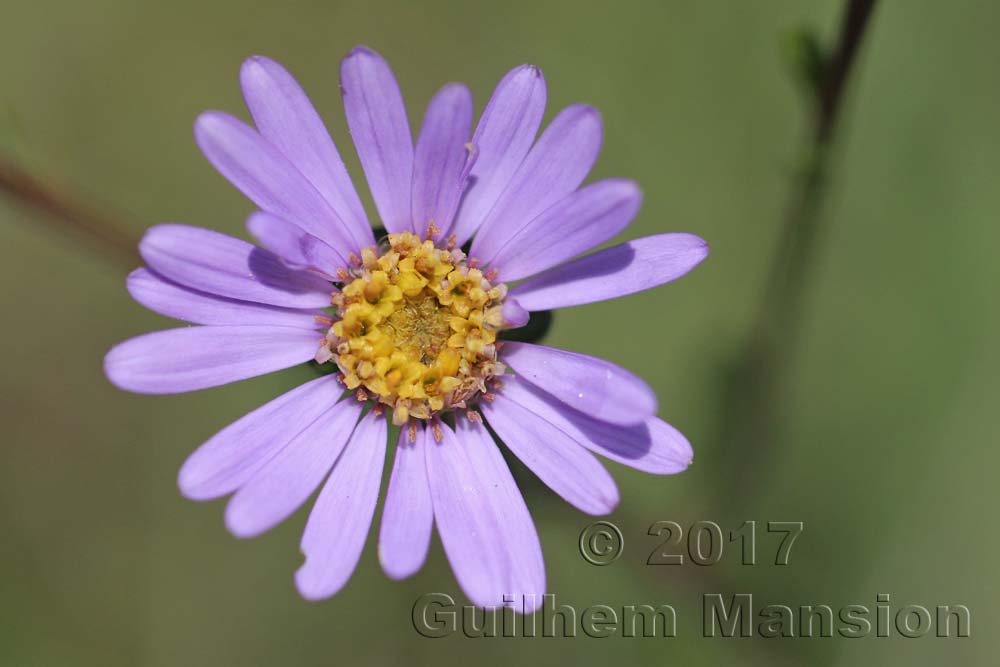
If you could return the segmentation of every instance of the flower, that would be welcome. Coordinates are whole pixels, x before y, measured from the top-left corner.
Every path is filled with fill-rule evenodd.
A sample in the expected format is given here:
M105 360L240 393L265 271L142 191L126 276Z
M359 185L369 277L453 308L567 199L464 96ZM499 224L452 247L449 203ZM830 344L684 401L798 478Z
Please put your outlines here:
M435 523L458 584L477 606L496 607L522 596L528 611L541 603L545 574L539 539L523 499L484 419L512 452L550 488L586 514L607 514L619 503L616 484L594 454L655 474L682 472L693 456L681 433L657 417L654 391L629 371L595 357L499 338L504 330L524 325L531 313L613 298L657 286L684 275L708 255L707 244L695 235L675 233L645 237L573 259L612 238L628 225L639 210L641 194L634 182L611 178L579 188L596 159L602 138L601 117L591 106L573 105L560 112L535 142L547 98L543 75L533 66L516 67L501 80L473 132L471 95L464 85L448 84L431 99L414 147L401 92L385 60L360 46L345 56L340 71L346 118L387 239L378 241L331 137L302 89L286 70L268 58L252 57L241 67L241 85L256 129L224 112L209 111L197 118L194 137L210 163L259 207L246 224L259 246L209 230L166 223L149 229L139 245L145 264L126 280L132 297L153 311L197 325L150 333L119 343L105 357L105 374L117 387L138 393L163 394L201 390L312 361L332 370L252 411L208 440L182 465L178 485L188 499L209 500L232 494L225 512L226 527L239 538L260 535L290 516L322 485L301 540L306 560L294 577L300 594L309 599L329 598L348 581L359 560L376 507L391 421L401 427L380 527L378 551L383 570L394 579L406 578L422 567Z

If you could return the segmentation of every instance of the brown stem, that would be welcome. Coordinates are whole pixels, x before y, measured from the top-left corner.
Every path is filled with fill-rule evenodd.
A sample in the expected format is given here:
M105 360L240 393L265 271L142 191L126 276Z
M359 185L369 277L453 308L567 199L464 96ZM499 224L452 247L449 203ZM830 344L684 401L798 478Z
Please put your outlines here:
M29 173L4 156L0 156L0 191L25 206L42 213L39 219L50 224L58 232L87 240L92 248L102 253L104 257L119 264L128 269L134 268L141 263L137 251L137 239L127 226L108 216L94 210Z
M843 97L844 88L875 4L875 0L851 0L848 4L842 23L839 42L830 62L828 71L824 79L824 83L819 93L820 108L817 117L816 130L816 144L826 144L830 138L836 122Z
M733 367L723 398L719 454L732 462L733 479L726 493L745 502L754 481L762 479L770 463L782 414L782 392L789 355L794 348L801 322L801 307L815 260L820 229L820 215L826 188L826 175L836 127L850 73L876 0L848 0L837 44L825 68L821 84L815 92L814 130L781 227L778 246L765 287L764 295L745 348Z
M760 306L747 342L728 379L719 414L720 435L717 446L711 450L720 469L730 468L733 479L715 479L718 502L715 515L699 518L719 518L733 515L735 507L745 508L764 479L774 453L776 427L782 416L781 399L789 349L793 347L800 321L800 307L817 247L819 216L826 184L825 176L836 123L851 70L876 0L848 0L837 45L825 69L821 85L814 93L814 130L807 148L807 157L796 180L782 224L779 242ZM708 567L684 570L683 576L670 579L671 584L695 593L744 590L741 578ZM809 646L768 644L764 648L769 664L807 664ZM668 573L649 568L646 575L660 583ZM632 516L629 524L643 525ZM691 521L680 523L689 527Z

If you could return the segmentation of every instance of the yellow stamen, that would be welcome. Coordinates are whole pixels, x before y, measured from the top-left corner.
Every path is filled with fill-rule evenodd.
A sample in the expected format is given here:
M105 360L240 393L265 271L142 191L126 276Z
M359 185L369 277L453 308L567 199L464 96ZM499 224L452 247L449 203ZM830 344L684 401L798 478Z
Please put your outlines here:
M344 281L343 289L334 302L337 313L316 360L332 359L339 365L346 387L393 408L393 422L401 426L411 419L427 419L451 407L467 409L469 400L485 392L491 379L504 371L496 358L496 336L503 323L500 317L506 286L490 284L490 279L451 244L442 248L409 232L388 235L388 247L381 251L371 248L362 249L359 262Z

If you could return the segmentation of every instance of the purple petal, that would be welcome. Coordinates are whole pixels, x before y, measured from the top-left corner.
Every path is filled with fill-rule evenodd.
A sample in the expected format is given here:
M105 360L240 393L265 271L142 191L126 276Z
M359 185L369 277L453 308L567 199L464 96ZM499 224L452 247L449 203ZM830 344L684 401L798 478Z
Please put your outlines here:
M365 47L354 47L341 64L341 87L347 122L383 225L391 233L411 230L411 188L414 154L411 133L401 92L390 68L381 56Z
M516 374L554 396L570 406L596 419L612 423L628 425L642 422L656 414L657 402L655 394L645 382L627 370L603 359L543 346L509 341L502 347L501 360L513 368Z
M524 326L530 320L530 313L519 305L515 299L505 299L502 308L502 312L505 328L518 328Z
M197 324L212 325L260 325L285 326L316 331L318 327L315 317L324 313L319 310L294 310L224 298L196 291L172 282L144 268L131 272L126 281L126 287L133 298L147 308L162 315Z
M529 611L541 604L545 588L545 575L540 543L528 510L501 453L484 427L460 417L457 436L446 423L441 425L443 440L439 443L429 440L426 449L426 462L435 519L448 560L462 589L474 604L486 608L503 607L506 595L523 600Z
M308 263L302 253L301 241L306 232L296 225L264 211L257 211L250 215L246 223L247 230L261 246L277 255L288 265L293 268L300 269L308 268Z
M570 436L524 407L499 394L492 403L482 402L481 408L489 424L508 448L550 488L579 510L592 515L603 515L612 512L619 502L619 494L613 478L596 458Z
M257 239L260 244L280 257L289 268L302 269L308 268L319 272L331 280L336 279L336 270L348 263L330 246L320 239L307 233L295 224L281 219L269 213L258 211L251 215L246 224L249 232Z
M601 145L602 131L600 116L596 110L584 105L572 105L561 112L545 130L487 216L472 244L470 256L479 259L484 266L490 263L496 253L526 224L545 210L575 190L588 174L596 159Z
M312 273L290 269L274 254L241 240L210 230L180 224L162 224L149 228L140 243L140 253L151 269L170 280L199 291L240 300L294 308L322 308L330 305L330 295L333 289L329 282Z
M546 103L546 86L541 71L530 65L524 65L511 71L501 80L483 112L472 140L478 156L470 174L471 185L465 194L452 232L456 234L460 246L464 244L478 228L512 178L531 146L540 126Z
M426 558L430 542L433 524L433 510L425 462L426 439L430 436L428 430L420 425L415 442L410 442L407 428L401 429L397 445L394 464L385 500L378 546L379 559L383 569L390 578L398 580L414 575L422 566Z
M249 413L220 431L195 451L184 463L179 473L178 484L183 495L193 500L209 500L229 494L244 485L262 465L339 400L343 393L343 386L330 374L303 384Z
M684 233L670 233L637 239L599 251L542 273L514 287L511 292L528 311L556 309L615 298L655 287L683 276L703 260L710 252L707 243L698 236Z
M332 276L335 272L330 272L329 268L336 265L340 259L339 255L329 244L315 236L306 233L300 240L300 248L307 265L321 271L325 274Z
M285 327L263 326L200 326L159 331L135 337L113 347L105 357L104 370L110 381L121 389L143 394L162 394L179 393L217 386L269 373L311 360L319 347L321 336L318 332Z
M295 574L296 585L301 595L310 600L320 600L332 596L344 586L355 569L366 540L376 506L385 458L387 430L385 417L370 411L358 424L348 444L337 461L310 514L301 542L301 549L307 559Z
M652 474L674 474L685 470L691 463L693 456L691 446L681 433L659 418L653 417L643 423L630 426L614 425L594 419L574 410L545 392L518 377L507 375L503 379L502 395L532 412L553 425L593 452L627 466Z
M282 218L295 222L306 231L326 241L344 255L359 249L348 227L311 183L288 160L284 154L244 122L224 112L212 111L200 114L195 124L195 138L199 147L215 168L259 207Z
M527 224L500 249L490 263L492 267L499 269L502 279L506 281L518 280L566 261L611 239L628 225L638 212L642 199L640 190L634 182L620 179L609 179L588 186L571 194L542 213Z
M279 64L267 58L256 56L244 61L240 77L245 100L256 125L262 136L282 152L285 156L311 183L343 221L357 247L374 245L375 241L362 205L341 158L325 126L304 91L290 73Z
M463 190L467 174L465 167L470 158L467 146L470 139L472 118L472 98L468 89L462 84L449 84L440 90L431 101L426 112L415 150L413 168L412 211L413 231L425 239L431 220L440 231L439 239L446 237Z
M333 466L352 433L360 415L362 404L350 396L329 408L272 457L236 493L226 506L225 518L227 527L232 534L241 538L253 537L265 532L283 521L293 513L311 496Z

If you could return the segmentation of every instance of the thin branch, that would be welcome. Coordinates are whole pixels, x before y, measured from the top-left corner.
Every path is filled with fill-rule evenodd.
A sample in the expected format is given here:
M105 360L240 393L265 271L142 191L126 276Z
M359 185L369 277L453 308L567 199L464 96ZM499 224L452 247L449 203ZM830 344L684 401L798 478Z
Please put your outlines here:
M715 480L718 502L716 519L731 513L733 499L739 507L746 507L768 467L775 443L773 437L781 415L781 388L788 367L784 362L797 334L801 301L816 248L818 220L826 184L825 173L838 116L854 61L876 0L848 0L836 48L826 64L821 85L814 90L814 132L810 138L805 161L793 189L789 205L782 222L781 235L762 301L745 348L733 367L719 413L720 439L713 450L721 470L728 466L734 478ZM684 577L669 579L671 585L687 588L688 592L726 591L740 588L740 578L712 567L683 571ZM771 664L802 664L810 655L808 647L767 643L764 649ZM668 572L645 567L647 576L659 583ZM629 524L642 525L638 517L630 517Z
M824 144L829 141L836 123L843 98L844 88L866 29L876 0L850 0L842 22L841 35L837 48L830 61L830 66L819 94L820 104L816 126L816 144Z
M95 210L31 174L5 157L0 156L0 191L8 195L17 202L42 214L39 218L61 233L86 240L93 249L100 252L104 257L129 269L134 268L141 263L137 251L138 240L126 225L111 217Z
M762 477L770 463L782 414L783 383L787 374L787 359L797 339L801 323L801 308L817 252L820 218L827 182L826 174L840 110L856 57L875 4L875 0L848 0L836 47L825 64L823 78L815 92L814 130L782 224L776 254L770 270L761 304L742 355L733 366L723 398L719 453L733 463L731 484L725 486L727 494L746 502L750 486Z

